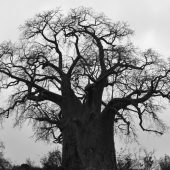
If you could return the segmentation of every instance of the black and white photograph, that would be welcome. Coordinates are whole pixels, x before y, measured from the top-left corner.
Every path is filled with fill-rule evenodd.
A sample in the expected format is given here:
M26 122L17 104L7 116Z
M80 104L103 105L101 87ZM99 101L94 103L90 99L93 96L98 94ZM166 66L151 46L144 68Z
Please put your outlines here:
M47 0L0 0L0 170L170 170L170 0L165 0Z

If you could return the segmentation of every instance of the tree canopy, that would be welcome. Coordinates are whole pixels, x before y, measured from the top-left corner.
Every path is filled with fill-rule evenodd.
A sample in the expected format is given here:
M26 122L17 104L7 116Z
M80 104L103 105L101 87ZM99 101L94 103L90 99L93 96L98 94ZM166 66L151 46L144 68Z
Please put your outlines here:
M133 127L133 117L138 118L140 127L145 131L161 134L166 130L164 125L157 115L157 111L161 110L160 98L170 99L170 63L163 61L158 53L151 49L144 51L137 49L130 40L130 38L133 32L125 22L118 22L114 23L103 14L96 13L91 9L80 7L82 8L73 9L65 16L60 9L39 13L33 18L25 22L21 29L21 37L19 43L5 42L0 45L0 89L12 89L10 92L9 102L6 108L2 108L0 115L8 117L13 111L17 116L18 123L30 118L33 122L40 137L48 138L49 134L53 136L57 142L61 142L62 137L57 130L58 128L62 132L71 122L77 126L84 126L90 129L95 124L90 123L100 117L104 127L108 121L107 117L111 113L114 117L111 116L118 127L127 133L128 135ZM150 120L149 124L144 123L145 118ZM55 132L57 132L58 138Z

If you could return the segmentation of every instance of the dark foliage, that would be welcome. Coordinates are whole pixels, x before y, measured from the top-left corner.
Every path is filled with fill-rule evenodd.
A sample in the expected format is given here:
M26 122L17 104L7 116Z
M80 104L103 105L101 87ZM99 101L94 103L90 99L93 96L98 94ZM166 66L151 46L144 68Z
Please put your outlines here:
M160 165L162 170L170 170L170 157L167 155L164 156L164 157L160 159Z
M3 152L5 148L4 144L2 143L4 142L0 142L0 169L3 170L7 170L11 169L12 166L10 161L4 157L4 152Z
M118 170L130 170L132 165L133 160L132 159L130 156L131 155L127 155L122 158L117 160L117 166Z
M61 169L61 152L58 150L54 150L56 151L49 152L48 155L44 156L41 160L41 163L43 167L43 169L47 170L56 169Z

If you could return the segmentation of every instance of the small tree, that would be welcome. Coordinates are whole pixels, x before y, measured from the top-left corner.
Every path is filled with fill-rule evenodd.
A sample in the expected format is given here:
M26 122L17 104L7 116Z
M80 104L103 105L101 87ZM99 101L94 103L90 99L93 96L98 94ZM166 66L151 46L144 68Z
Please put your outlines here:
M8 160L4 157L4 153L3 152L5 148L4 144L2 143L4 142L0 142L0 169L5 170L11 169L12 167L12 166L9 160Z
M150 170L150 169L152 166L154 162L153 157L154 151L150 152L147 152L144 148L145 157L144 155L143 161L144 159L145 168L146 170Z
M29 166L30 167L34 167L35 163L34 161L33 161L29 158L27 158L25 162L25 164Z
M167 155L164 156L164 157L160 159L159 163L161 167L161 170L169 170L170 168L170 157Z
M131 157L131 154L126 154L128 155L121 155L117 160L117 166L118 170L130 170L132 166L133 160Z
M61 152L58 150L54 150L56 151L49 152L47 156L45 156L41 159L41 163L44 169L47 170L55 169L61 166Z

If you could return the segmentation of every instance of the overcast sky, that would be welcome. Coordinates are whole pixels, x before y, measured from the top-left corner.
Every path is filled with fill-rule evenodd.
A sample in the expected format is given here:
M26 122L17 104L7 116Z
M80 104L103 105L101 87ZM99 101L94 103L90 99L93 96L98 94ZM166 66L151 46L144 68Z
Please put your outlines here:
M19 26L23 24L25 20L44 10L53 9L59 6L65 13L71 8L82 6L91 7L98 12L104 12L106 16L110 17L113 21L127 21L131 27L135 32L133 39L137 47L144 49L148 48L152 48L158 51L165 58L170 57L170 17L170 0L0 0L0 42L7 40L17 41L17 37L19 36ZM41 142L34 143L34 141L30 136L34 135L29 126L25 125L24 129L13 129L12 126L11 120L7 120L4 125L4 130L0 130L0 136L1 140L5 142L6 148L6 154L9 158L17 163L22 163L25 159L29 157L36 161L39 161L40 156L47 152L47 150L51 149L55 147L55 145L47 145ZM150 149L156 149L156 154L161 156L166 153L170 155L170 147L167 145L170 144L170 132L168 132L160 138L152 136L142 134L141 144ZM161 113L161 116L166 123L170 126L170 114L168 109Z

